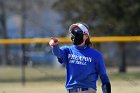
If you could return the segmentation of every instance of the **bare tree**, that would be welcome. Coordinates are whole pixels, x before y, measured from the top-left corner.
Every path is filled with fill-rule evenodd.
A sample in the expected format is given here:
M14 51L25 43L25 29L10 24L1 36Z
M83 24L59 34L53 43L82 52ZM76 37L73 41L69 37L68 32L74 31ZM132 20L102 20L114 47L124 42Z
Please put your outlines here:
M0 20L2 33L3 38L5 39L9 38L7 36L6 21L6 17L5 6L4 0L0 0L0 10L1 8ZM5 65L8 63L8 45L4 45L4 54L2 58L3 58L2 64Z

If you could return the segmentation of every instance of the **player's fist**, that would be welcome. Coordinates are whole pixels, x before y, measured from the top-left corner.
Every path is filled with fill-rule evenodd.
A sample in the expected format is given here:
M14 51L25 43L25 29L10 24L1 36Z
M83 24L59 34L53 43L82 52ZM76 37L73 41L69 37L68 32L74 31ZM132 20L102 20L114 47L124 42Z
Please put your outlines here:
M58 39L52 37L50 41L49 40L49 45L52 47L58 45L59 43Z

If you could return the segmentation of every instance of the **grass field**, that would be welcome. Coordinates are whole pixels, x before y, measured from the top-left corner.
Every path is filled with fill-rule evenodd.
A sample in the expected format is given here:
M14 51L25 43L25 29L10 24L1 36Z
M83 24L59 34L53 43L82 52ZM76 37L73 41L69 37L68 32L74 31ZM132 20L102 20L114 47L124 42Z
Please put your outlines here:
M26 68L26 78L27 82L25 86L22 86L21 82L21 69L18 67L0 67L0 93L66 93L65 86L64 88L65 78L65 70L63 69L45 68L46 67L40 68L36 67L32 68ZM132 69L128 69L128 73L124 74L117 73L117 70L115 69L108 69L108 74L111 80L112 89L112 93L140 93L140 73L139 68L134 68ZM98 80L98 85L97 83L98 88L97 93L102 93L101 90L101 84Z

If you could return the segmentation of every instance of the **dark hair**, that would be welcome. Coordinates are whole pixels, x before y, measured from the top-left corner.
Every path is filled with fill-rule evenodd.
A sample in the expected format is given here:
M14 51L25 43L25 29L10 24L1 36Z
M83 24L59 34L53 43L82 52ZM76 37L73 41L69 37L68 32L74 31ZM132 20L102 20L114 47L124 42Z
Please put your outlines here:
M93 47L92 43L91 42L89 36L85 42L85 45L92 47Z

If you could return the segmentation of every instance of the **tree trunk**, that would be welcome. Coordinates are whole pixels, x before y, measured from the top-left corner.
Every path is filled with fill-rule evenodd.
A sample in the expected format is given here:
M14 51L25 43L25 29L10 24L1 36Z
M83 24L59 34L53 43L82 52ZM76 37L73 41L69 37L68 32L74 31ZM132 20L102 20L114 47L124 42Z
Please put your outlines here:
M0 1L0 5L1 11L0 20L2 27L3 38L5 39L9 38L7 36L6 21L6 16L5 9L4 0L2 0ZM9 64L8 59L9 59L8 56L8 45L4 45L4 50L3 55L4 53L3 58L3 60L2 65L6 65L8 62Z

